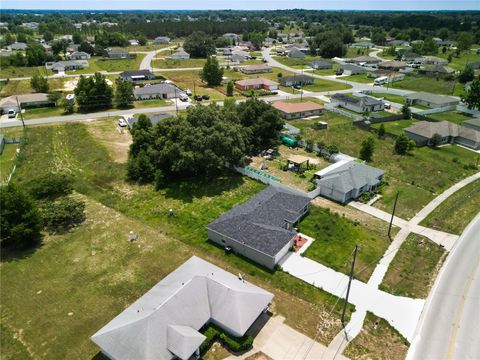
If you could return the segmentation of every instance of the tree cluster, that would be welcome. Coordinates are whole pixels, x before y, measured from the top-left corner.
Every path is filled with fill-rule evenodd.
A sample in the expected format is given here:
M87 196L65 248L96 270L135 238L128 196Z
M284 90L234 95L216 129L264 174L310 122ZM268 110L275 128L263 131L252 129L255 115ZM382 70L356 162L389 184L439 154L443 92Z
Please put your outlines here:
M215 44L212 38L203 31L195 31L185 39L183 46L186 52L190 54L191 57L196 58L206 58L212 55L216 52Z
M112 105L113 91L111 86L106 81L105 76L100 73L95 73L95 76L87 77L81 76L75 89L74 92L79 111L88 111L103 108L110 108Z
M207 86L217 86L221 84L224 72L222 68L220 67L218 62L215 57L208 57L206 62L200 75L201 79L209 85Z

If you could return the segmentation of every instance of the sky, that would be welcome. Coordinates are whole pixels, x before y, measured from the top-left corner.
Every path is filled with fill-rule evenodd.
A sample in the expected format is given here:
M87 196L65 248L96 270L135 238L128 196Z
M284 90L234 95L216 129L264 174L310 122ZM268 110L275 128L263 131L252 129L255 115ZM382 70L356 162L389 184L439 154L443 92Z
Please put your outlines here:
M228 2L216 0L185 0L181 1L161 0L88 0L76 1L54 0L0 0L0 9L49 9L70 10L74 9L105 10L120 10L127 9L150 10L196 10L219 9L245 9L249 10L272 9L286 9L297 8L327 10L480 10L480 0L298 0L294 1L276 0L240 0Z

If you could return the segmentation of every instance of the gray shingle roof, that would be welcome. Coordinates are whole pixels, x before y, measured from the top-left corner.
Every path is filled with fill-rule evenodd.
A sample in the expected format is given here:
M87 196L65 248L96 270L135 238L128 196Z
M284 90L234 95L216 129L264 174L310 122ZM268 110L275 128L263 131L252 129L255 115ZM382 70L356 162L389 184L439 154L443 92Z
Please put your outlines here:
M355 96L349 96L345 94L341 93L337 93L332 96L332 100L337 100L337 101L349 103L357 105L370 106L381 105L383 101L367 96L363 96L359 97Z
M455 124L447 121L433 122L421 121L416 123L409 127L405 128L405 131L411 133L430 139L436 134L446 137L450 136L455 138L459 136L476 142L480 141L480 131L468 127Z
M174 115L166 113L159 113L155 114L149 114L147 115L151 122L154 127L157 124L162 120L174 116ZM138 123L138 118L136 117L132 117L128 118L127 123L130 129L134 127L133 126L137 121Z
M181 92L176 86L167 83L163 83L161 84L156 84L148 86L145 86L134 90L134 94L137 96L138 95L145 95L166 94L172 94L176 91L178 96Z
M413 101L414 100L421 100L436 104L459 103L458 99L451 97L442 95L438 95L430 93L424 92L415 92L417 93L412 93L405 95L404 96L405 99Z
M291 193L274 186L270 186L241 205L237 206L214 221L207 226L208 228L270 256L275 256L297 233L293 230L287 230L285 226L287 221L291 223L298 221L302 209L309 204L310 199L305 196Z

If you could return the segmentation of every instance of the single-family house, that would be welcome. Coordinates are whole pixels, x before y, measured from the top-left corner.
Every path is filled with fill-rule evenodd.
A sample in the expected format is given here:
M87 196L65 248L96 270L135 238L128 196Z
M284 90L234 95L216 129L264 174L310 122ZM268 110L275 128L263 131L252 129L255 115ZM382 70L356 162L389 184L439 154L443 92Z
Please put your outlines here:
M431 65L419 70L420 73L428 76L439 77L447 77L455 73L456 72L453 68L443 65L438 65Z
M106 51L108 57L114 59L128 59L134 57L134 54L132 54L125 50L114 50L110 49Z
M248 52L240 50L234 50L236 51L232 51L230 57L231 55L231 61L236 61L241 62L246 60L250 58L250 54Z
M459 100L455 98L447 96L442 95L438 95L425 92L418 92L414 93L404 95L404 101L415 107L416 104L423 106L431 108L438 108L459 105Z
M420 55L416 53L409 51L407 51L403 53L401 57L401 60L407 62L413 62L420 57Z
M389 41L385 44L388 46L406 46L406 47L410 46L409 42L408 42L404 40L391 40L393 41Z
M282 116L286 119L291 119L304 118L312 116L318 116L322 114L323 110L323 105L311 101L307 101L296 103L292 103L281 101L277 101L272 104L272 106L281 112Z
M86 60L90 59L91 55L87 53L82 51L76 51L72 53L71 52L70 56L69 56L71 60Z
M183 60L188 59L190 58L190 54L189 54L181 47L180 47L172 54L171 59L178 60Z
M174 115L167 113L157 113L153 114L146 114L146 115L149 119L152 125L153 126L157 125L159 122L167 118L174 116ZM134 116L127 118L127 124L130 130L131 129L133 128L134 124L138 122L138 117L132 117Z
M340 203L344 204L359 197L366 192L370 192L375 191L382 182L384 174L383 170L349 159L347 160L341 160L315 173L314 178L320 191L320 195Z
M315 80L313 77L307 75L299 74L293 74L295 75L284 76L280 77L279 80L281 85L291 87L289 86L302 85L306 85L313 84Z
M440 140L437 145L452 143L456 143L475 150L480 149L480 131L474 129L470 127L460 125L446 121L436 122L420 121L404 129L405 134L411 139L414 140L417 146L433 145L433 139L435 135L440 135Z
M383 61L381 59L370 56L366 55L368 56L361 56L349 59L348 60L349 62L357 64L374 65L379 63Z
M128 40L130 46L138 46L139 44L138 40L134 39L129 39L131 40Z
M29 28L33 30L38 30L39 24L38 22L25 22L24 24L23 22L21 26Z
M352 75L363 74L367 72L368 71L364 68L360 66L352 64L346 64L342 65L338 68L340 72L345 75Z
M207 226L208 238L212 241L270 269L274 268L293 246L293 241L297 234L295 227L302 217L308 213L310 199L304 195L291 192L275 186L270 186L255 195L246 202L232 209L211 223Z
M312 68L316 70L321 70L332 69L332 64L326 61L318 60L312 62L308 65Z
M233 44L240 40L240 35L239 35L235 33L226 33L222 35L222 37L228 40Z
M153 41L153 45L162 45L169 44L170 42L170 38L167 36L157 36Z
M175 85L167 83L162 83L160 84L155 84L142 87L134 89L134 96L136 100L166 99L170 99L180 96L178 95L184 92L177 88Z
M12 55L13 54L12 50L8 49L0 49L0 57L7 57Z
M287 56L293 58L302 59L306 57L305 53L301 51L301 50L296 47L293 47L289 50L288 51Z
M72 53L74 52L79 51L80 45L81 44L69 44L66 48L67 53Z
M243 91L262 89L269 91L274 91L278 90L278 83L269 79L261 78L247 78L245 79L239 80L235 82L235 87L240 90Z
M14 51L25 51L27 48L27 44L22 42L15 42L10 45L10 49Z
M387 70L378 69L373 71L368 72L368 77L373 78L383 77L387 77L388 79L387 81L391 83L394 82L403 80L405 78L405 74L400 72L391 71Z
M88 64L88 60L65 60L63 61L51 62L47 62L45 65L46 68L52 70L52 71L57 73L66 71L70 71L83 69L88 67L89 63Z
M359 42L351 44L350 43L350 47L357 48L367 48L365 49L373 48L375 46L372 42L366 41L361 41L363 42Z
M407 63L402 61L392 60L391 61L387 61L381 62L378 64L378 68L381 69L393 71L399 71L399 70L404 68L407 67Z
M472 118L472 119L464 121L462 125L473 129L479 131L480 131L480 118Z
M55 102L49 99L48 94L44 93L35 93L31 94L14 95L0 99L0 108L4 114L10 110L20 111L20 109L40 107L44 107L55 106ZM16 102L18 98L18 103Z
M206 324L213 324L235 337L242 337L262 313L266 311L274 295L244 280L241 276L230 273L196 256L192 257L164 278L146 293L93 335L91 339L101 350L104 355L112 360L143 360L160 359L165 360L176 359L187 360L196 358L200 355L199 348L206 338L200 331Z
M265 64L255 64L251 65L248 65L241 68L241 72L245 74L253 74L264 73L268 73L272 72L272 68L269 65Z
M422 56L422 63L426 64L437 65L447 65L449 60L435 56Z
M335 93L331 98L331 105L338 107L342 107L357 113L380 111L384 109L384 104L381 100L368 96L352 96L341 93Z
M134 82L136 81L151 80L155 79L157 77L149 70L134 70L130 71L125 71L119 74L119 80Z

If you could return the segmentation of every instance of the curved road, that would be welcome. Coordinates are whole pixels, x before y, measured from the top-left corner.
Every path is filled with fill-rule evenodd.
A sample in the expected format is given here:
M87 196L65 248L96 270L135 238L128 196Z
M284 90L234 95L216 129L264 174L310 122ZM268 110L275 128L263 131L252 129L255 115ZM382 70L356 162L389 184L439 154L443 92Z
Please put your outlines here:
M464 231L445 263L428 298L413 340L407 356L408 360L441 359L480 359L480 212Z

